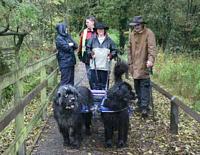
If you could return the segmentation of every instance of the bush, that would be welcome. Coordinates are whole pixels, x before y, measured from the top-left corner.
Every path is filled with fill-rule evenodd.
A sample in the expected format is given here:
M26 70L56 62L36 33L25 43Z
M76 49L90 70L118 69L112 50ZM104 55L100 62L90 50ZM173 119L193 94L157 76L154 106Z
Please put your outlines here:
M157 61L155 67L155 73L153 78L157 81L166 86L174 93L179 96L181 96L187 99L189 99L190 102L194 103L194 107L198 107L196 106L200 101L200 69L199 71L200 66L200 62L199 60L190 58L188 55L178 54L180 55L169 54L159 53L157 57Z

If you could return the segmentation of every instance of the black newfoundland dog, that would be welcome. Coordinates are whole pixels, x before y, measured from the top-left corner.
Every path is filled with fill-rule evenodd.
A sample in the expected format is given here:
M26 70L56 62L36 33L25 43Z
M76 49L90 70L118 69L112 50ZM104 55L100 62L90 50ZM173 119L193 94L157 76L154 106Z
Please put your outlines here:
M126 82L122 81L122 76L124 73L128 73L128 66L125 62L121 61L121 62L116 63L114 69L114 74L115 82L113 86L109 89L107 94L107 98L104 103L104 106L109 108L112 112L106 112L102 113L102 116L104 125L105 143L105 147L112 147L112 142L114 131L118 130L118 139L117 146L118 148L125 147L127 144L127 140L129 125L129 105L130 101L135 99L135 94L133 91L131 86Z
M93 97L91 91L86 87L81 86L77 88L71 85L62 85L64 86L60 86L58 90L54 99L53 107L54 117L57 122L59 129L59 130L63 137L64 141L63 145L66 146L70 146L73 148L79 148L80 146L81 141L82 137L82 127L85 123L86 133L86 134L90 134L90 129L92 114L91 112L83 113L82 112L83 106L87 106L89 110L93 103Z

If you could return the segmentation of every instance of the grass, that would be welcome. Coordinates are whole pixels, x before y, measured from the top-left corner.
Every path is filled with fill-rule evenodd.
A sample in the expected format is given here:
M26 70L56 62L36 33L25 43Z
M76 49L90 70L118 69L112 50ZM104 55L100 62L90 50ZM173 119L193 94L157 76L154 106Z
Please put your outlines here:
M200 65L200 61L197 59L191 58L189 55L185 54L177 54L179 55L171 54L165 54L161 52L157 55L156 63L154 69L154 74L153 79L158 82L170 89L170 91L174 94L182 97L192 104L192 106L195 110L200 111L200 104L199 106L200 100L200 69L199 71Z
M154 75L153 73L152 79L166 88L170 91L170 93L177 96L195 110L200 112L200 68L200 60L197 58L193 58L188 54L170 54L164 53L160 50L157 55L155 64L154 69ZM126 61L127 61L127 53L125 53L121 58Z

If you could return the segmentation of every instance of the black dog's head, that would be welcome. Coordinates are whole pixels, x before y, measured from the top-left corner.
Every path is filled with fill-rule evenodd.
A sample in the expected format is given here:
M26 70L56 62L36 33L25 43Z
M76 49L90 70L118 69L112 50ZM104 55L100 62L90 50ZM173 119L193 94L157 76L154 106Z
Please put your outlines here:
M122 83L115 83L113 87L108 90L107 97L107 101L105 102L105 106L111 108L109 109L118 110L122 110L124 108L128 107L128 106L130 102L130 101L135 99L135 94L132 89L132 88L129 84L125 82L120 82Z
M124 108L128 107L130 101L135 99L135 94L132 89L131 85L126 82L123 81L122 76L123 74L128 72L128 64L122 61L117 63L116 62L114 69L114 73L115 83L108 91L107 95L107 99L105 103L105 106L109 107L110 109L117 110L121 110Z
M56 105L61 107L66 110L69 110L76 111L80 109L80 104L78 102L78 96L79 94L75 87L74 87L71 85L62 85L64 86L60 86L57 92L56 97L54 100L54 101L56 104Z

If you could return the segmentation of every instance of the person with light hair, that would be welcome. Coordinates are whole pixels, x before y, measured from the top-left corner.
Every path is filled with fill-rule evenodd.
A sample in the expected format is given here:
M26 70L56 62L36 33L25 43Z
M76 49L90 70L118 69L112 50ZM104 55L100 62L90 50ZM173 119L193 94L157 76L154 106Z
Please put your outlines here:
M85 24L86 28L81 32L80 37L80 41L78 51L78 56L79 60L85 64L86 71L87 73L87 77L89 82L90 88L92 87L91 80L91 74L89 62L90 60L88 59L90 59L86 51L86 46L89 40L96 35L96 31L95 33L94 28L96 20L94 16L88 16L87 18L86 16Z

